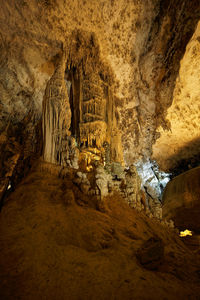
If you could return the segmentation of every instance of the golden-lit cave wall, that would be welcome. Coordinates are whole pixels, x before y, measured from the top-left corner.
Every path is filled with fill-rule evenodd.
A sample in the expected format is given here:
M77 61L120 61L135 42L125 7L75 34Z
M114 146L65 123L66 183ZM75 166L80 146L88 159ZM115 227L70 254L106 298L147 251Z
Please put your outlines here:
M180 63L180 70L176 80L176 83L173 96L173 102L167 113L167 120L170 125L170 130L165 130L159 127L160 137L153 147L153 156L164 170L170 170L176 174L178 174L198 165L200 162L200 22L199 22L195 32L187 46L186 51Z
M113 82L114 98L116 115L122 134L123 155L128 166L139 158L150 157L152 144L158 136L156 129L161 123L166 128L165 115L166 110L171 104L171 98L180 60L185 50L186 45L194 31L200 12L199 0L188 1L172 0L150 0L146 1L104 0L100 1L70 0L52 0L47 1L39 0L11 1L1 1L0 6L0 64L1 68L0 77L0 108L1 112L0 123L1 132L5 130L9 121L14 130L17 125L22 134L18 134L19 130L13 131L14 138L19 139L23 149L25 141L30 141L26 151L27 155L32 156L32 146L42 139L38 131L33 135L34 128L41 118L43 97L46 85L54 73L57 66L56 56L62 52L64 47L68 50L66 58L70 57L69 50L75 46L78 52L87 48L84 41L90 46L87 39L74 40L74 31L93 32L99 42L102 61L110 65L114 74ZM82 61L74 54L73 59L69 59L76 67ZM116 132L112 140L117 144L118 136ZM24 128L30 128L27 134L23 135ZM91 65L84 62L85 67ZM21 135L25 137L21 143Z
M121 135L117 124L114 100L112 71L106 64L101 61L98 43L93 34L88 33L81 31L73 33L75 41L71 48L63 51L62 56L54 73L47 85L43 103L43 128L44 150L43 156L45 161L66 165L71 151L72 138L75 139L75 143L80 152L90 152L95 153L99 160L105 164L113 161L123 163L123 155L121 143Z

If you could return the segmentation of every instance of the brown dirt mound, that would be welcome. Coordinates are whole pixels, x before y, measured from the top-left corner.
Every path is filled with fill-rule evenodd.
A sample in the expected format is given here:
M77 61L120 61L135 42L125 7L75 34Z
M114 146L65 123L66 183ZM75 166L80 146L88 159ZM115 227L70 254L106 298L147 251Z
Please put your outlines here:
M41 299L55 300L70 299L163 299L200 299L200 277L199 273L200 267L199 257L184 246L177 235L171 230L160 225L157 221L149 219L143 214L129 208L122 198L116 195L105 199L104 206L104 212L99 211L97 199L84 196L77 187L72 184L71 175L64 179L60 179L54 172L48 172L41 168L35 168L7 199L0 215L0 299L22 299L26 300ZM160 238L164 246L164 257L157 271L146 270L137 259L136 254L146 240L152 238Z

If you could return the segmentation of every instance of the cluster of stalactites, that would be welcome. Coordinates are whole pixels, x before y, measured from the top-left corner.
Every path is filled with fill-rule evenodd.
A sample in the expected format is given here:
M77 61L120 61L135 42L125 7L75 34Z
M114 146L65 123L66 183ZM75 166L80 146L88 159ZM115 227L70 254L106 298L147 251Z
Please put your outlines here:
M98 71L83 76L82 81L82 86L80 112L80 122L79 126L80 130L80 140L81 144L87 147L92 147L97 148L102 152L102 157L105 156L105 144L109 144L110 156L111 160L116 161L122 162L123 158L121 144L121 137L118 129L116 124L115 115L115 110L113 98L112 87L102 80Z
M80 124L80 139L83 144L88 147L96 147L99 149L103 147L103 144L106 139L107 124L103 121L92 121L94 122L89 122Z
M86 73L81 67L66 71L66 62L63 56L58 65L46 88L43 104L43 133L44 145L43 156L45 161L62 165L66 164L66 160L70 151L70 134L76 139L77 146L82 152L90 148L97 149L100 153L102 162L105 161L105 144L109 144L110 158L111 161L123 162L123 158L121 144L121 137L116 122L112 88L105 79L102 79L102 75L98 68L91 73ZM66 80L66 74L69 75ZM71 84L66 84L71 82Z

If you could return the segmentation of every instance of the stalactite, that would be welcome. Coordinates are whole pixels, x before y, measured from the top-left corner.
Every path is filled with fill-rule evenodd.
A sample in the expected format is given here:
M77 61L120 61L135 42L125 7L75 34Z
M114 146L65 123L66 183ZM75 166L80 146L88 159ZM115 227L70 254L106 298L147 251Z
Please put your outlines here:
M75 125L78 139L80 145L84 145L85 148L91 147L92 148L97 148L100 150L103 162L104 152L104 145L105 143L109 144L110 158L114 161L123 162L120 132L117 125L115 117L115 109L113 101L113 94L112 89L107 82L101 79L98 63L97 68L91 73L87 73L84 71L79 69L72 72L73 100L73 109L76 110L72 113L76 115ZM83 70L86 66L82 66ZM79 112L79 116L77 115L77 111Z

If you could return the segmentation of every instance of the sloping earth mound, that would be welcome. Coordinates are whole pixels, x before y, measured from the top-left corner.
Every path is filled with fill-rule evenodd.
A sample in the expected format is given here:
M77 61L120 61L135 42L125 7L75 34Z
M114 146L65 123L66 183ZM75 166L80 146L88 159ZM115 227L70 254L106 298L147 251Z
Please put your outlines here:
M105 199L104 203L100 205L97 200L84 196L72 182L72 174L68 173L67 178L62 179L58 177L54 168L47 170L35 166L30 173L16 189L13 193L8 196L0 215L0 299L38 299L58 300L67 299L175 299L200 299L200 263L199 256L186 248L176 233L171 230L160 225L157 221L149 219L142 213L137 212L127 206L123 199L116 195ZM164 246L164 252L154 270L147 269L141 262L148 260L148 255L145 251L145 257L138 259L138 253L143 253L143 247L150 238L151 243L156 240L158 244L162 243L162 254ZM153 244L151 251L157 247ZM153 253L154 259L157 254Z

